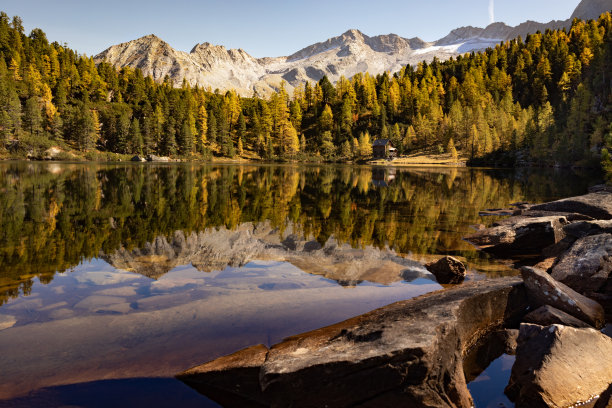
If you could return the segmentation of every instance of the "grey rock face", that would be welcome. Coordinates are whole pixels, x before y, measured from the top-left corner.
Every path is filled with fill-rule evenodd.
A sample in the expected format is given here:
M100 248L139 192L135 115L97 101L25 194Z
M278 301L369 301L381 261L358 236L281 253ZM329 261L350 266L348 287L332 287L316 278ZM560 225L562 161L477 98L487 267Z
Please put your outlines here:
M603 13L612 10L612 0L582 0L573 13L570 19L572 20L575 18L586 20L591 19L597 19Z
M583 214L599 220L608 220L612 219L612 193L604 191L591 193L581 196L568 198L548 203L532 206L531 210L557 211L577 213Z
M560 242L564 237L563 226L567 224L567 219L563 216L531 217L512 217L502 221L490 228L478 231L466 237L465 239L486 251L493 253L499 256L506 256L535 253L539 252L546 247Z
M463 368L463 355L480 339L505 323L517 320L524 312L527 302L523 286L518 278L473 282L406 301L396 303L334 325L290 338L270 348L256 377L260 384L262 394L249 395L247 399L268 406L310 407L327 405L336 407L365 406L472 407L472 401L466 386ZM210 397L210 389L203 385L224 384L224 378L244 379L234 373L243 366L227 365L220 359L178 374L178 378ZM254 364L247 360L243 365L249 368L260 363L258 359ZM237 406L222 400L223 406ZM233 389L224 388L220 391L233 393ZM254 377L244 381L251 383Z
M153 34L125 43L112 46L95 57L96 62L106 61L117 67L142 68L144 75L151 75L156 81L162 81L167 74L178 87L185 78L191 85L223 90L233 89L243 96L250 97L254 91L264 96L279 88L282 80L286 81L288 92L307 81L317 81L325 75L334 83L342 76L349 78L358 73L368 72L373 75L387 71L396 72L406 65L415 65L423 61L431 61L434 57L443 60L472 51L480 51L504 41L550 29L570 28L571 20L542 23L528 21L514 28L498 21L484 28L468 27L457 28L438 41L427 42L417 38L403 38L394 34L370 37L357 30L350 30L336 37L314 44L285 57L254 58L242 49L230 49L205 42L197 45L188 53L176 50ZM578 18L592 18L600 12L612 9L611 0L583 0L574 13Z
M584 328L580 329L558 325L554 325L546 327L528 324L521 324L516 357L506 392L515 402L517 408L526 407L534 408L555 407L569 407L596 397L606 390L612 378L612 339L593 329Z
M578 292L588 296L592 293L600 291L610 278L612 271L612 234L601 234L588 236L578 239L553 268L551 273L552 277L570 287Z
M593 235L608 233L612 233L612 220L593 220L591 221L583 221L573 222L567 225L563 228L567 235L576 238L581 238L586 236Z
M579 328L587 328L591 327L586 323L560 310L548 305L545 305L529 313L524 317L523 322L546 326L557 324Z
M601 328L605 323L604 311L602 306L598 303L576 292L572 289L562 283L557 281L545 272L536 268L526 267L522 267L521 272L530 301L536 306L549 305L571 315L580 320L584 321L597 328Z

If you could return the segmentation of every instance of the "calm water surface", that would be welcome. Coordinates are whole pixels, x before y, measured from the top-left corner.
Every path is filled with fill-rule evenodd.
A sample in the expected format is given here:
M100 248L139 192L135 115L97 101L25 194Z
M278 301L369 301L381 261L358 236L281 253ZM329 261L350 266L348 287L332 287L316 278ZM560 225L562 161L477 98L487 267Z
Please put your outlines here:
M287 336L333 323L398 300L409 298L442 288L418 263L443 253L461 257L470 266L469 280L508 275L515 271L477 251L461 239L476 224L493 222L478 215L480 209L507 207L517 201L539 202L583 193L597 180L595 175L548 171L517 172L458 169L402 169L338 166L289 166L109 165L1 162L0 168L0 406L217 406L172 378L179 371L253 344L273 344ZM485 372L470 386L480 407L500 403L502 395L478 391L491 375ZM501 359L499 371L492 365L490 372L507 372L508 361Z

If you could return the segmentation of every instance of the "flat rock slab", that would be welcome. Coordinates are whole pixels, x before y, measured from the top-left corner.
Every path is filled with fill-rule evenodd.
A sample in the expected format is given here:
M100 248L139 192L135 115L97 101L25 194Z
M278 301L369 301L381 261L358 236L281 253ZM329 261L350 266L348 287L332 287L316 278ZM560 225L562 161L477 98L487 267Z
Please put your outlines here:
M589 294L600 291L606 284L612 272L612 234L602 234L596 235L586 236L577 240L565 254L560 258L558 263L553 268L551 273L552 277L579 292L588 296Z
M523 322L546 326L557 324L579 328L591 328L588 324L560 310L548 305L545 305L529 313L524 317Z
M612 220L592 220L590 221L581 221L573 222L563 227L564 230L567 235L576 238L581 238L586 236L593 235L608 233L612 233Z
M548 203L541 204L533 206L529 209L533 210L556 211L569 212L583 214L599 220L608 220L612 219L612 193L604 190L587 194L582 196L568 198Z
M545 248L561 241L565 236L563 228L568 222L564 216L555 215L543 217L527 217L521 216L511 217L496 223L493 227L478 231L466 237L466 240L486 251L501 256L507 256L538 253Z
M522 324L520 328L516 358L506 392L515 402L517 408L526 407L533 408L548 407L563 408L573 406L591 400L605 391L612 380L612 339L596 330L585 328L575 328L559 325L545 326Z
M216 360L194 368L176 376L197 390L211 397L208 387L217 385L224 392L234 392L236 385L221 387L226 378L240 378L244 368L260 367L250 380L244 379L244 390L255 381L259 381L261 392L242 397L254 403L273 407L364 406L472 407L472 400L466 385L463 369L463 357L469 348L491 331L511 321L516 322L525 313L527 302L524 286L517 277L469 283L387 306L331 326L289 338L271 348L262 363L260 352L237 366L233 363L236 359ZM217 401L226 406L239 406L224 398ZM241 359L251 353L248 349L237 354Z
M533 305L537 307L545 305L549 305L564 312L597 328L603 327L605 323L604 309L600 304L578 293L569 287L560 282L556 281L553 277L546 272L536 268L526 267L522 267L521 272L524 281L528 296Z
M585 220L594 220L594 218L583 214L566 212L537 210L526 209L515 211L513 215L518 216L518 215L526 217L537 217L558 216L562 216L566 218L570 222Z

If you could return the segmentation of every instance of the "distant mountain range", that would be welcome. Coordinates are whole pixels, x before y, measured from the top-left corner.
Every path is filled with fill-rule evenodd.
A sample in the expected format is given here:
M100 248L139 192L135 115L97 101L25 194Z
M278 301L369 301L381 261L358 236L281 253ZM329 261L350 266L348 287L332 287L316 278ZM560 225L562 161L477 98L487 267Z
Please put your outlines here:
M468 52L483 50L504 41L548 29L570 28L573 18L586 19L598 18L603 12L612 10L612 0L582 0L568 20L541 23L530 21L512 27L500 22L481 28L468 26L455 29L443 38L433 42L427 42L417 38L408 39L392 34L370 37L357 30L350 30L341 35L309 46L289 56L279 57L254 58L242 49L229 49L208 43L197 44L189 53L173 49L170 45L154 35L148 35L132 41L112 46L94 57L97 62L106 61L117 67L128 66L141 69L145 75L150 75L157 81L162 81L168 75L178 86L185 79L192 85L222 90L234 89L244 96L266 95L277 89L283 79L287 84L288 91L306 81L317 81L325 75L334 83L342 76L349 78L362 71L377 74L387 71L396 72L403 66L431 60L436 57L442 60Z

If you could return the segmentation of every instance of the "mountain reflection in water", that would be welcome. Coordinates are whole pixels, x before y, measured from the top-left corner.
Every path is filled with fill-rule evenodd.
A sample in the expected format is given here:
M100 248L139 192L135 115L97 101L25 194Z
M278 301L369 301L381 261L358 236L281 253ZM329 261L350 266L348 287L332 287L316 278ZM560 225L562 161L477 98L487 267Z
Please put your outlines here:
M516 201L542 201L584 192L591 180L589 175L541 171L518 173L461 169L398 169L340 166L215 166L184 164L160 165L113 165L34 163L0 163L0 343L0 399L18 397L38 388L125 378L168 377L185 368L256 343L274 344L284 337L332 323L398 300L416 296L441 288L416 260L425 260L436 254L454 254L469 263L471 279L514 273L507 266L488 258L460 239L475 224L491 221L477 215L483 208L503 208Z

